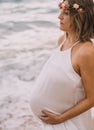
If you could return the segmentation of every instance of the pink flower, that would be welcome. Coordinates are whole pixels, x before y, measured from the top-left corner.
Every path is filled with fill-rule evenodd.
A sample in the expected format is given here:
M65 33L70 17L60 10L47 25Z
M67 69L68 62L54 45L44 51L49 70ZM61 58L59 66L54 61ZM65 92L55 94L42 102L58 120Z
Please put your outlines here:
M69 8L69 6L64 3L62 3L61 7L66 10L70 9Z
M83 12L83 9L81 8L77 10L79 11L77 12Z
M73 6L76 10L77 9L79 8L79 5L75 3Z
M65 3L62 3L62 8L66 7L65 6Z
M58 5L61 10L62 7L62 2L58 2L60 3Z

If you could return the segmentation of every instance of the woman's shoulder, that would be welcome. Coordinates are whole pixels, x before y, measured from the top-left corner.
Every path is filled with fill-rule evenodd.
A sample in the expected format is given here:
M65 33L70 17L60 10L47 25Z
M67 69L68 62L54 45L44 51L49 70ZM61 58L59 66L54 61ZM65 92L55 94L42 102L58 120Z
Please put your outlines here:
M79 51L79 60L81 64L85 63L92 62L94 61L94 43L90 42L87 42L83 43L83 44Z
M87 93L88 91L89 93L91 89L92 90L93 85L94 87L94 81L93 83L94 79L93 80L94 76L94 44L91 42L86 42L85 44L84 42L81 48L81 52L80 50L79 55L77 61L78 64L76 65L78 65L80 74L83 82L85 91Z
M86 41L88 42L83 43L82 47L80 51L80 55L82 56L86 56L84 57L94 55L94 43L90 41Z
M63 42L65 38L65 34L61 35L58 39L58 45L59 45Z

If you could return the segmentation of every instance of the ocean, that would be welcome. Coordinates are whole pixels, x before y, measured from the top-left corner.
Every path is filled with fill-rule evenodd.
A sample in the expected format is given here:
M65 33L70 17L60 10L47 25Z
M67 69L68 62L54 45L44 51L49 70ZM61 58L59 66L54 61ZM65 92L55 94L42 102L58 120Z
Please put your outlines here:
M0 0L0 130L33 130L33 125L36 125L36 123L31 110L29 102L30 98L30 95L36 79L38 76L43 66L51 54L53 50L53 49L57 47L57 41L59 36L63 33L59 29L59 22L58 18L59 10L57 5L59 1L60 0Z

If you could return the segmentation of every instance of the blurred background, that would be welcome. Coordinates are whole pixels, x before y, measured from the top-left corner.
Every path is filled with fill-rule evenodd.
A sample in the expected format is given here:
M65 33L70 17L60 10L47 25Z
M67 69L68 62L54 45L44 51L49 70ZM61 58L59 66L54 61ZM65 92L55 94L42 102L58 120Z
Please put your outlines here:
M29 104L30 96L35 80L39 74L44 64L47 60L53 51L57 46L57 40L59 36L63 33L59 29L59 23L58 16L59 12L58 5L59 0L0 0L0 130L34 130L32 126L37 124L34 118Z
M29 103L30 97L31 90L32 92L33 85L44 64L47 60L51 54L53 50L57 45L57 40L59 36L62 32L60 32L58 25L59 25L58 16L59 10L57 4L58 4L58 0L0 0L0 130L33 130L32 125L32 118L34 121Z

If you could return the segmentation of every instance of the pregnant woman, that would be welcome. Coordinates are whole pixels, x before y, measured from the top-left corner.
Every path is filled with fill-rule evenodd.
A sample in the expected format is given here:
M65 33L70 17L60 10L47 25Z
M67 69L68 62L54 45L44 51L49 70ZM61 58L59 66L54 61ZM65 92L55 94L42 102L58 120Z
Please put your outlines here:
M65 0L59 3L59 7L61 11L58 17L60 21L60 29L65 32L65 35L63 35L59 38L58 42L59 46L55 49L53 53L44 66L38 78L34 87L34 91L32 92L31 99L31 108L34 113L39 120L40 124L40 126L35 130L94 130L93 128L90 110L94 105L94 46L92 40L90 40L94 38L94 5L93 0Z

